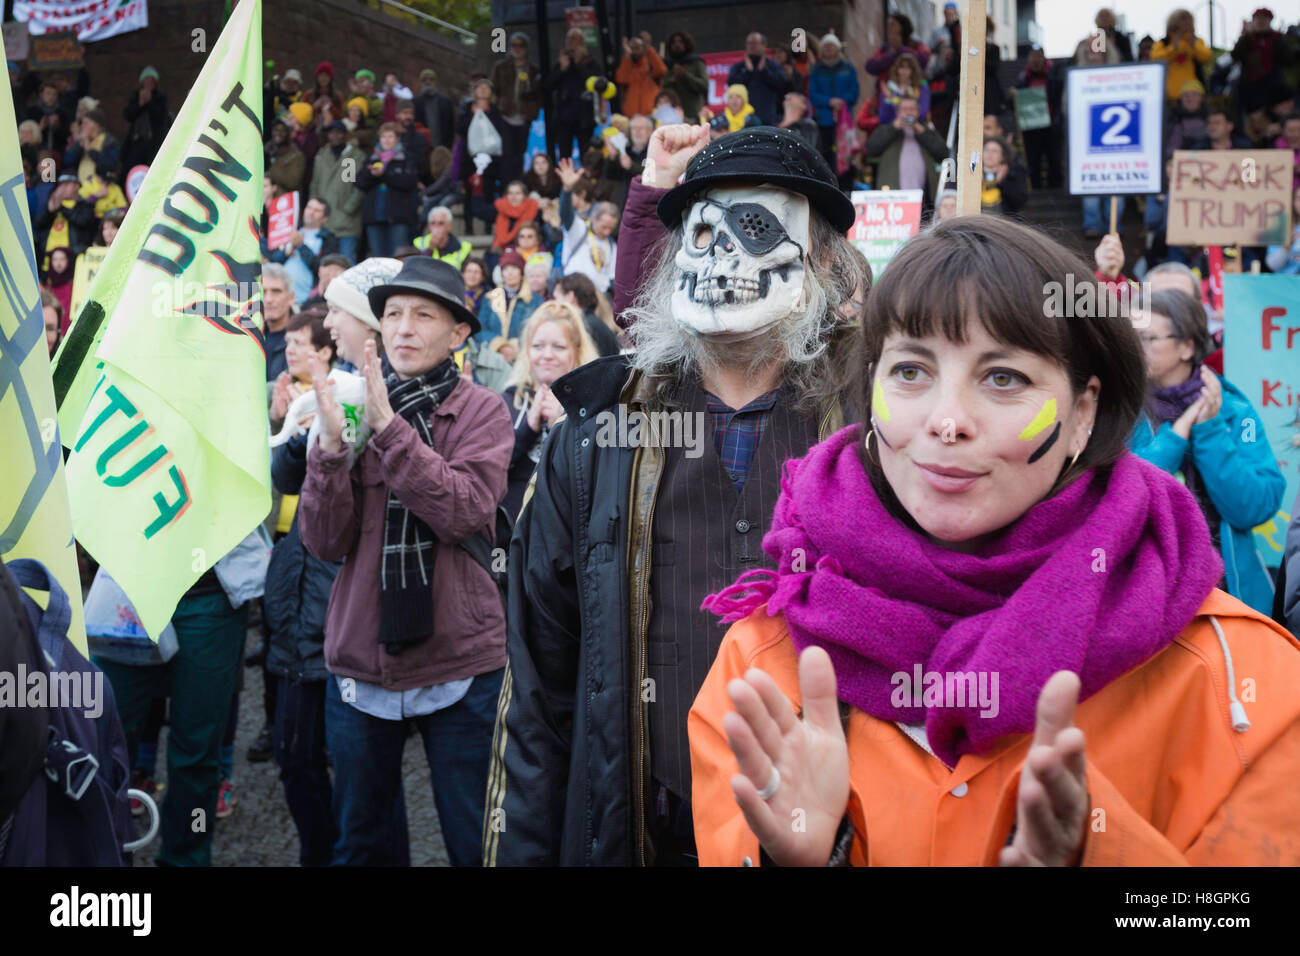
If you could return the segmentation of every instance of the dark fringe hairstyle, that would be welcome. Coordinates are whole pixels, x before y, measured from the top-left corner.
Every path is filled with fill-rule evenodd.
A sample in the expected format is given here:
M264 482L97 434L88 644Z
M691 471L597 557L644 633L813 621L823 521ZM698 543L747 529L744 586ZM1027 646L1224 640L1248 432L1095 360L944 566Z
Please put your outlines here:
M1043 233L1004 218L983 215L952 218L913 238L894 257L868 296L854 363L853 404L869 420L875 371L887 337L896 332L915 339L937 334L961 345L965 340L967 320L974 317L997 342L1050 358L1066 370L1074 396L1080 395L1093 375L1101 382L1094 433L1073 469L1067 464L1060 480L1095 467L1110 468L1126 450L1130 434L1145 401L1146 375L1141 343L1130 319L1119 314L1090 318L1050 315L1047 306L1050 283L1066 286L1072 275L1075 290L1090 282L1104 290L1090 264ZM883 501L903 520L908 520L864 445L858 442L860 457ZM1059 479L1053 494L1064 486Z

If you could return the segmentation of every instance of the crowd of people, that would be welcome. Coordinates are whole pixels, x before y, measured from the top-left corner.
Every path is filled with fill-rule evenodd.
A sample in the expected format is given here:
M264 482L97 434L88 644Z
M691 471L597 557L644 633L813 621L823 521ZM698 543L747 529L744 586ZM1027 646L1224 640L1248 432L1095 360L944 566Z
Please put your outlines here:
M261 600L235 607L211 569L185 595L173 620L180 652L166 665L105 664L128 739L134 786L155 796L160 729L170 727L160 864L209 864L212 832L189 826L195 806L227 818L239 805L232 744L244 664L262 668L264 726L247 759L277 762L305 866L410 863L401 756L409 732L419 730L452 864L955 864L1294 863L1300 825L1282 782L1296 773L1300 526L1293 522L1281 574L1264 567L1251 530L1283 509L1284 478L1245 392L1222 377L1222 316L1211 308L1205 250L1164 243L1163 194L1143 198L1146 254L1128 270L1119 237L1103 234L1101 201L1083 204L1092 264L1016 220L1036 190L1061 187L1065 66L1152 59L1168 61L1167 150L1278 147L1296 154L1295 242L1241 253L1236 265L1300 274L1300 35L1279 33L1261 8L1220 63L1177 9L1163 38L1132 43L1105 8L1068 63L1032 50L1016 83L1003 90L996 45L987 47L981 217L961 217L941 179L958 92L961 23L953 2L926 38L899 12L863 69L874 81L867 96L833 31L803 54L749 33L719 108L690 35L626 37L610 79L576 29L544 74L524 32L511 35L507 56L454 92L428 67L409 88L395 72L286 69L266 82L262 288L272 465L271 557ZM68 327L77 256L113 242L127 206L125 173L152 160L172 119L157 71L146 67L114 133L81 75L13 79L51 356ZM926 224L877 280L848 238L855 186L923 190ZM1158 285L1147 324L1044 318L1043 289L1067 278L1125 289L1133 276ZM921 671L1002 676L993 712L921 698ZM298 228L272 249L266 239L270 206L288 191L302 199ZM1015 120L1018 90L1044 88L1051 123L1022 131ZM1245 709L1233 683L1234 667L1261 684ZM529 128L545 109L550 146L529 150ZM891 678L916 666L917 686L900 700ZM244 662L248 625L260 627L263 648ZM1109 811L1110 831L1084 826L1096 804Z

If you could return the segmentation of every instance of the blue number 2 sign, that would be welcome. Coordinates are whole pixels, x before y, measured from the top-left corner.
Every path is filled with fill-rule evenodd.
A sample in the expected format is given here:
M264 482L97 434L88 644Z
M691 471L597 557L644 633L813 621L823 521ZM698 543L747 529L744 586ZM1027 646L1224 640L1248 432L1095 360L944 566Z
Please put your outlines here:
M1091 152L1116 152L1141 151L1141 103L1134 101L1116 103L1090 103L1089 143Z

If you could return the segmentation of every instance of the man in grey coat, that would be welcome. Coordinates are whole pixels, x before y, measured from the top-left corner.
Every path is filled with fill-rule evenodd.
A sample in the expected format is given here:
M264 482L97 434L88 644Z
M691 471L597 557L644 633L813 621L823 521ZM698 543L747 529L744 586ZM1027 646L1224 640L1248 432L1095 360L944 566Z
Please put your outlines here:
M361 213L364 195L356 186L356 174L367 158L362 152L347 143L347 130L341 121L336 120L327 126L327 145L316 153L313 167L310 198L325 200L330 211L326 226L339 240L339 251L353 262L357 262L357 247L362 228Z

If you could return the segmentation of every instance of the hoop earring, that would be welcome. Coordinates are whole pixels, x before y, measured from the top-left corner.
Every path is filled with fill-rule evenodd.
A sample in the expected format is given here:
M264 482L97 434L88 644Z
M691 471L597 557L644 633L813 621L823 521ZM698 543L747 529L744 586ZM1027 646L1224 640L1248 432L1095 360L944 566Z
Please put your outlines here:
M1071 460L1070 466L1067 469L1067 473L1072 470L1075 466L1084 449L1080 449L1080 451L1076 452Z
M866 453L873 465L878 468L880 467L871 451L871 439L874 434L874 425L869 431L866 437L865 444Z

